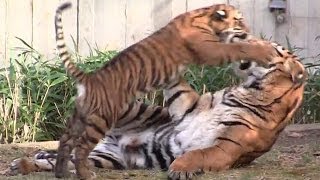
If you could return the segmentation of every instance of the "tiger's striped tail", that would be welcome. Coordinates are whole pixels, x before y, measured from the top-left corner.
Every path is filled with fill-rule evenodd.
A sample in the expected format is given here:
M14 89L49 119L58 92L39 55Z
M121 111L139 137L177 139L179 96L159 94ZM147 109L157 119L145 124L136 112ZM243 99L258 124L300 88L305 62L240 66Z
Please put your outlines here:
M62 21L62 12L67 9L71 7L72 4L69 2L65 2L67 3L64 3L57 8L55 16L55 27L56 35L57 51L58 49L60 59L61 59L68 74L75 78L78 82L81 82L85 75L85 73L76 66L75 63L72 62L71 55L68 50L65 42L64 37Z

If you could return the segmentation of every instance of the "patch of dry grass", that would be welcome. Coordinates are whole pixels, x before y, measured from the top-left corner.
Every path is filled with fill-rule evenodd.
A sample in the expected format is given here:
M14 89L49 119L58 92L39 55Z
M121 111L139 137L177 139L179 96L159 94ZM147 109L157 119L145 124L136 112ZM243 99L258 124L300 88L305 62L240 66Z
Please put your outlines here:
M261 157L248 166L221 172L210 172L198 177L198 179L205 180L223 180L227 179L246 180L261 180L288 179L318 180L320 177L320 138L320 128L319 131L309 131L303 132L303 136L298 138L293 139L287 136L286 136L284 132L272 150ZM24 156L32 156L36 150L46 148L53 149L57 147L57 142L46 142L48 143L23 144L23 146L11 145L0 145L0 170L4 170L13 159ZM166 172L154 170L140 170L120 171L101 169L95 169L98 179L115 179L150 180L167 179ZM10 177L0 176L0 179L14 180L27 179L37 180L48 179L55 179L53 172L41 172L39 173L34 173L24 176L20 175ZM70 179L76 179L74 175Z

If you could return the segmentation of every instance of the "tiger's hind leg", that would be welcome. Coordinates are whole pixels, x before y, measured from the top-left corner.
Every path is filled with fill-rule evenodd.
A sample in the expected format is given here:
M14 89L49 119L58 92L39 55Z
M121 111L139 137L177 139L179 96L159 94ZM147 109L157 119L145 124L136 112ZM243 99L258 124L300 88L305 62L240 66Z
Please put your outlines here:
M91 179L95 177L94 173L90 171L90 164L88 160L89 153L91 152L98 143L100 139L101 139L105 136L105 132L110 128L107 125L107 121L104 119L95 114L88 116L86 120L87 124L85 127L81 137L76 140L75 155L75 161L74 163L76 167L76 172L79 178L82 179Z
M69 172L67 167L70 159L70 155L75 146L76 141L80 136L84 130L85 126L83 119L84 118L80 116L75 109L73 116L69 119L65 133L64 133L60 139L59 144L55 169L55 177L60 178L67 177L69 176Z
M72 137L70 137L70 134L66 133L60 138L60 140L58 150L58 152L55 169L55 177L60 178L67 177L69 176L69 172L67 168L68 161L70 160L70 154L72 150L74 147L74 141Z
M176 158L172 163L169 168L168 175L170 179L191 179L197 172L210 171L218 171L227 169L231 168L233 164L237 161L242 153L242 147L237 144L231 143L228 141L220 141L217 145L207 148L203 149L199 149L187 152L180 157Z

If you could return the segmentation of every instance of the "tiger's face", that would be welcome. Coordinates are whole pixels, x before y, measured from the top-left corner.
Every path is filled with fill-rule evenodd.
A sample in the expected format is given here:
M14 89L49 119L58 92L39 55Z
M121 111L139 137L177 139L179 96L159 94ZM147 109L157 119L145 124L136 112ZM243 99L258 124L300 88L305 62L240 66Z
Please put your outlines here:
M222 5L216 5L211 7L211 12L209 24L216 34L220 35L219 34L227 32L245 32L249 33L249 29L244 20L242 13L237 9L230 5L220 4Z
M292 118L297 110L301 105L303 100L304 88L308 77L308 73L298 57L292 54L281 46L273 43L274 47L278 53L279 57L274 57L268 68L253 62L243 61L235 66L236 74L243 77L243 81L239 87L241 96L246 95L245 99L249 99L253 97L254 101L250 100L251 104L253 101L257 107L270 107L273 111L268 116L269 122L267 126L271 128L277 128L280 132Z
M217 4L219 5L214 5L207 8L204 8L203 17L197 18L195 18L195 22L200 21L207 21L208 25L211 27L214 32L218 34L223 32L226 31L234 29L235 30L242 30L249 33L249 29L245 23L244 20L242 13L237 9L233 6L224 4Z
M303 83L307 80L308 76L308 74L303 64L301 63L299 58L291 53L290 51L279 45L275 43L272 43L272 44L278 52L279 56L274 58L271 65L269 66L275 66L282 71L287 73L291 79L293 83L298 84Z
M233 6L224 4L214 5L209 7L198 9L187 13L187 17L189 17L191 22L191 27L202 29L205 31L211 32L213 36L220 37L219 41L225 41L227 36L234 33L243 35L244 36L249 33L249 29L244 20L242 13L237 9ZM246 37L242 37L243 40Z
M255 62L242 60L242 61L233 64L233 69L237 75L243 78L246 82L244 87L251 87L253 82L257 85L260 83L256 83L263 79L273 85L277 84L280 86L286 85L287 86L292 86L299 87L303 85L306 81L308 77L308 74L304 66L300 61L300 59L296 56L291 54L288 50L277 44L273 43L274 48L278 51L279 56L274 58L272 62L269 65L269 67L264 67L259 65Z

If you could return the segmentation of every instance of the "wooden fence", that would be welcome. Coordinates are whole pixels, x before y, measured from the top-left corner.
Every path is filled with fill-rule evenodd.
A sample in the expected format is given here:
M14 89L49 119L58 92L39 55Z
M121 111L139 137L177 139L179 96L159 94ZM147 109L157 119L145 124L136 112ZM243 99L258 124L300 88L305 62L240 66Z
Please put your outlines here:
M67 35L67 42L70 47L81 55L88 55L90 48L109 49L122 49L145 37L166 24L171 19L177 15L186 11L205 6L217 3L229 3L241 9L253 33L257 35L261 34L268 38L271 38L285 45L287 36L291 44L304 49L300 53L303 57L313 57L320 53L320 41L317 41L320 31L320 0L287 0L287 18L285 24L278 24L276 23L274 14L270 13L268 8L269 0L70 0L73 4L72 9L64 13L63 17L65 29L65 33L72 36L74 41ZM55 8L63 1L57 0L0 0L0 63L8 62L9 57L17 54L16 48L25 46L18 40L15 37L21 38L35 49L49 58L55 56L54 23L53 21ZM315 60L310 58L309 61Z

